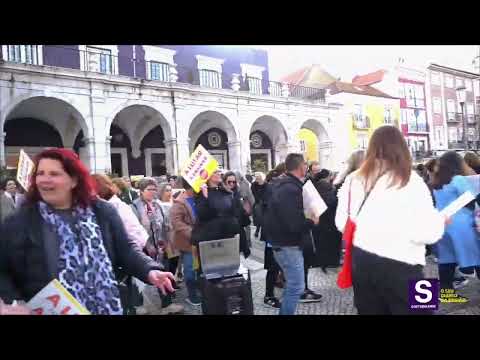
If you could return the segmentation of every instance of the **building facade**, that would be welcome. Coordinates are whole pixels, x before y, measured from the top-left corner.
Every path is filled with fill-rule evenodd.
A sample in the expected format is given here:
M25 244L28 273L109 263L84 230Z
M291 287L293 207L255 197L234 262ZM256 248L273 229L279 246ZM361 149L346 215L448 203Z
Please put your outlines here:
M333 168L342 161L342 125L340 119L344 118L342 106L322 96L311 96L311 89L270 81L268 73L268 57L265 51L240 47L202 46L90 45L61 46L43 45L2 45L0 68L0 130L0 164L15 168L20 148L33 156L45 147L58 146L75 149L92 172L110 172L120 175L150 175L177 174L197 144L205 146L224 168L239 169L245 172L253 170L252 166L269 169L284 160L287 153L301 150L297 135L302 128L314 131L319 143L318 156L323 166Z
M400 111L400 100L381 91L370 86L358 85L338 81L329 86L331 98L340 103L344 104L346 131L348 142L348 148L350 152L359 149L367 149L369 140L376 129L384 125L390 125L399 127Z
M479 127L480 103L479 74L472 73L435 64L430 64L427 69L426 84L427 112L430 123L430 136L432 145L432 149L436 152L441 152L449 150L465 150L463 142L463 135L465 130L467 136L469 149L479 150ZM466 101L464 105L464 110L462 115L462 109L457 97L456 89L463 86L466 88ZM466 132L463 123L463 117L466 116Z

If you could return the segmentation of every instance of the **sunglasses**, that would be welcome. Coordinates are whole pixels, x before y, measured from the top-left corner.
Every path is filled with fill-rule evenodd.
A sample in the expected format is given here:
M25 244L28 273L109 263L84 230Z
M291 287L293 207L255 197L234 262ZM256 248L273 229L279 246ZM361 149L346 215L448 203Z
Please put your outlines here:
M227 184L236 184L236 181L227 181Z

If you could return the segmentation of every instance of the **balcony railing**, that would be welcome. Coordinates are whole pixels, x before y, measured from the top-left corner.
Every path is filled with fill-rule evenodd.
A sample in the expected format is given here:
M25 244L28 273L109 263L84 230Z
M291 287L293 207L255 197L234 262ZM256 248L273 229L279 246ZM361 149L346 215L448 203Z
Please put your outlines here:
M370 127L370 120L368 116L363 116L353 115L353 125L354 129L361 130L369 129Z
M63 46L49 46L49 53L43 53L43 61L30 61L32 65L42 64L64 68L77 69L84 71L114 75L129 76L153 81L172 82L171 72L173 68L176 73L174 77L175 82L222 89L232 89L233 75L219 74L218 81L213 81L213 74L205 74L195 68L181 66L152 61L147 61L127 56L120 56L109 53L109 49L89 47L85 50ZM324 102L326 91L322 89L271 81L255 79L249 83L249 78L238 77L240 84L239 91L247 91L253 94L295 98L316 101ZM10 46L3 46L8 52L2 54L5 61L25 62L23 58L15 53L21 51ZM31 47L36 55L31 58L37 60L40 56L40 45ZM211 79L213 86L208 86Z
M40 65L43 64L42 52L40 50L40 45L7 45L2 47L3 59L6 61L36 65Z

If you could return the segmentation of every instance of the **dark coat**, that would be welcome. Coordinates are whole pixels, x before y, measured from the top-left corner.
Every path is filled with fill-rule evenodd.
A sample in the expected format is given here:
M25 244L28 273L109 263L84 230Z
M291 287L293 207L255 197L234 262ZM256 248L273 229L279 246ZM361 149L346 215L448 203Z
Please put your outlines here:
M0 297L6 302L10 302L14 299L28 301L52 280L58 277L59 240L56 234L46 226L36 206L25 206L2 225L0 244ZM162 270L161 266L143 254L136 244L128 238L121 219L113 206L102 200L97 200L92 205L99 226L100 226L105 247L112 264L117 280L126 274L134 276L144 282L148 283L148 273L153 269Z
M302 189L303 183L298 179L292 175L287 173L285 177L279 177L278 180L272 182L271 194L268 201L268 210L264 219L264 225L267 231L269 239L274 247L289 246L299 246L303 248L305 239L305 234L309 232L313 225L313 223L310 219L306 219L304 214Z
M258 227L258 226L262 226L263 222L264 208L265 198L265 194L267 187L267 183L260 185L256 182L254 182L251 187L251 190L255 199L255 202L253 211L253 215L254 225Z
M127 189L121 193L119 197L120 197L121 200L129 205L131 205L132 204L134 200L136 200L139 196L137 192L131 189Z
M335 223L335 218L338 201L335 188L332 184L325 180L320 180L313 183L316 189L326 204L328 208L320 217L318 225L313 227L312 232L315 248L315 253L305 259L306 263L313 267L339 266L342 246L342 235L337 229Z
M201 192L196 196L196 209L198 218L192 234L192 243L196 244L202 241L214 240L235 237L233 236L240 234L240 250L246 258L250 253L243 227L242 221L245 217L244 211L238 193L233 193L228 191L221 186L214 188L208 188L208 198L205 198Z

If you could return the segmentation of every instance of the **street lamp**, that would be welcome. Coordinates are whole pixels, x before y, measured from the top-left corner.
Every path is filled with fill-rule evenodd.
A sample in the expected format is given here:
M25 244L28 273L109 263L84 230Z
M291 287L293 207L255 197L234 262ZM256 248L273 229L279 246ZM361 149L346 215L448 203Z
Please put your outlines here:
M461 86L456 89L456 91L457 99L460 104L461 108L462 121L463 125L463 142L465 151L468 151L468 142L467 131L468 131L466 122L466 118L464 115L464 107L466 100L466 88L465 86Z

